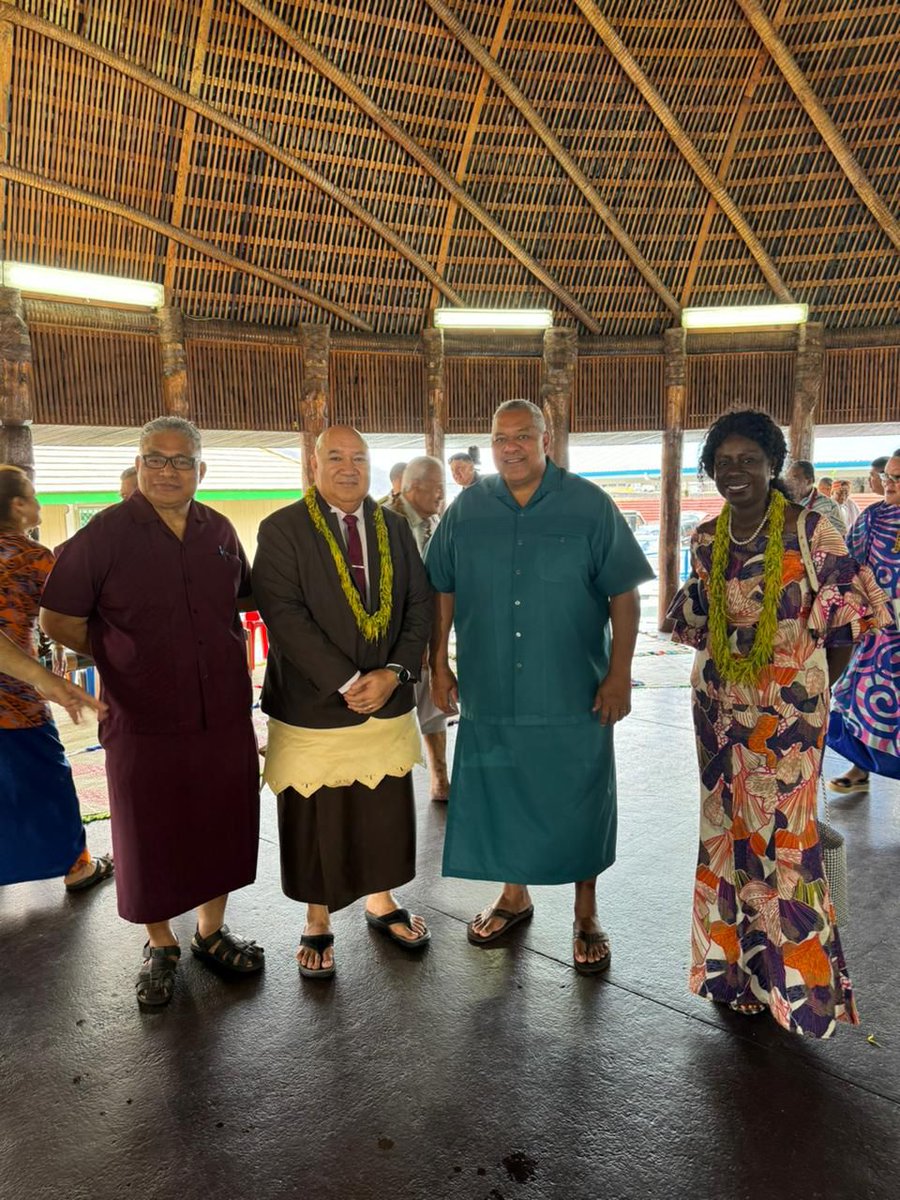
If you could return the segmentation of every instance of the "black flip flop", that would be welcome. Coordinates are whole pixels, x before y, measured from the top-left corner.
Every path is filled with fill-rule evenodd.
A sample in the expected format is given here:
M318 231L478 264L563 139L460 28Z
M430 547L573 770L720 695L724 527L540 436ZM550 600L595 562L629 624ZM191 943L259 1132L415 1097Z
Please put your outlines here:
M431 940L431 934L428 930L421 936L413 940L405 939L394 932L393 926L402 924L412 931L410 912L404 908L399 908L382 916L377 916L366 910L365 918L369 926L381 933L403 948L409 950L419 949Z
M531 905L517 913L498 907L493 907L487 920L497 916L505 921L504 925L487 936L480 936L473 931L474 920L467 925L467 939L472 945L483 946L491 944L508 933L514 926L531 918L535 908Z
M608 949L606 954L600 960L579 962L573 955L573 964L575 971L583 975L593 975L601 973L609 968L611 961L611 950ZM593 945L600 945L604 943L609 947L609 936L602 930L591 932L587 932L575 926L573 932L573 940L582 940L588 949Z
M858 791L865 791L869 789L869 775L867 772L863 778L858 780L851 780L847 774L836 778L828 780L828 789L833 792L839 794L851 794Z
M111 877L114 871L114 863L111 855L103 855L93 858L93 870L88 876L74 884L65 884L66 891L72 893L86 890Z
M325 950L333 946L334 942L333 932L316 935L302 935L300 939L301 946L316 951L321 957ZM336 974L336 967L334 963L329 967L310 968L298 963L298 968L301 976L312 979L330 979Z

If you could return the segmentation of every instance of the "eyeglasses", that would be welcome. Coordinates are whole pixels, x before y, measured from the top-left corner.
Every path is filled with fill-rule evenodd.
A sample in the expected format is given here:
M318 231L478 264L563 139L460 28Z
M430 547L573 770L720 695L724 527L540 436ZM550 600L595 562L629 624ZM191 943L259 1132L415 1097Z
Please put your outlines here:
M900 474L895 474L884 472L879 472L878 476L882 483L886 484L889 482L896 484L900 484Z
M195 467L198 460L194 457L182 455L168 456L153 453L139 455L147 469L156 471L164 469L169 463L178 471L192 471Z

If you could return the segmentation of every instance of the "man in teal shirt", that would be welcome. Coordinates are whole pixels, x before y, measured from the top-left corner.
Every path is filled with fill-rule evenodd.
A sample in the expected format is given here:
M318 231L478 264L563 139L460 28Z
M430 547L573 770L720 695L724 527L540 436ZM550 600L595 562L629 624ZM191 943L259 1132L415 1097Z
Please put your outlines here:
M499 897L467 926L472 944L489 945L534 913L527 885L575 882L574 966L583 973L596 973L610 965L609 941L596 919L595 878L615 860L616 800L612 726L630 712L631 666L640 612L637 584L654 577L628 526L610 499L596 486L555 466L547 457L549 439L541 410L526 400L511 400L500 406L493 418L492 449L498 473L468 488L450 506L429 543L424 562L438 597L431 655L434 702L447 713L461 707L443 860L444 875L506 881ZM458 681L449 666L448 644L452 624L456 624Z

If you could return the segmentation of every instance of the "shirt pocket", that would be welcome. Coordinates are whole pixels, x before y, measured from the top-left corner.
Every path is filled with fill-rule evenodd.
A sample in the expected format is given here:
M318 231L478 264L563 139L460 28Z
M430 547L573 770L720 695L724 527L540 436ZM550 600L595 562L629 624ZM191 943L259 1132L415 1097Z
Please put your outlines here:
M558 535L542 535L537 539L536 554L536 569L538 577L544 582L558 584L582 584L588 581L591 562L590 549L587 538L577 535L562 534Z

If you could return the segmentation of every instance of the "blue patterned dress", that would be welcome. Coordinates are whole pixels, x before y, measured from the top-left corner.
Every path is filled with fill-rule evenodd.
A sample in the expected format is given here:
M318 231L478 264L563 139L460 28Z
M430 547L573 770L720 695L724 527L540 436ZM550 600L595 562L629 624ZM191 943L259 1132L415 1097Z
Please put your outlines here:
M900 779L900 631L896 618L893 626L869 631L859 642L848 667L834 688L827 740L830 747L863 770ZM866 509L854 524L848 536L848 547L855 560L871 568L879 585L894 603L894 609L900 612L900 505L880 502Z

